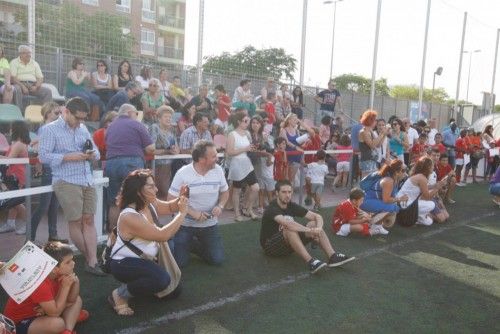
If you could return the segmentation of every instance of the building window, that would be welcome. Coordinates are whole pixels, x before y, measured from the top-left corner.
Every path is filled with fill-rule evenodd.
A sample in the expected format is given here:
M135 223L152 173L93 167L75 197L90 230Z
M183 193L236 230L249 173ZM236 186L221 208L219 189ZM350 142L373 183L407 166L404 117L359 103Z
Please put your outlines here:
M152 30L146 29L142 29L141 32L141 53L145 54L154 55L155 47L155 32Z
M129 0L116 0L116 9L123 12L130 13L131 5L131 1Z
M143 0L142 5L142 16L143 20L149 21L153 21L154 22L156 17L155 6L154 0Z
M99 5L99 1L97 0L82 0L82 4L88 5L97 6Z

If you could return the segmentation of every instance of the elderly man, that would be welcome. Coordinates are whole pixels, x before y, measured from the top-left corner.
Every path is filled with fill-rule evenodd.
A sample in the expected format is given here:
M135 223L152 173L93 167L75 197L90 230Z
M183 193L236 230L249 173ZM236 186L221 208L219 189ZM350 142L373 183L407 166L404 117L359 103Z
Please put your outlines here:
M266 85L262 88L260 92L261 96L261 103L266 103L269 101L268 98L267 99L269 93L273 93L275 94L277 93L277 89L274 78L272 77L268 77L266 83Z
M123 90L119 90L116 94L112 96L108 103L106 107L107 111L118 110L123 104L128 103L135 97L143 93L142 87L138 83L134 81L129 81Z
M276 183L275 187L276 195L276 199L271 202L264 212L260 235L260 243L266 255L275 257L288 255L292 253L297 253L307 264L312 275L325 267L336 267L355 259L339 252L335 252L323 228L323 219L321 215L308 210L292 201L293 190L290 181L286 180L281 180ZM311 256L305 246L312 241L318 244L328 258L326 263ZM294 217L304 217L308 222L305 226L294 220Z
M123 181L128 174L134 170L144 168L145 164L145 154L153 154L155 150L155 146L145 126L136 120L137 116L137 110L132 104L123 104L118 111L118 117L111 123L107 129L105 137L106 147L106 160L105 174L109 179L109 184L107 193L108 207L109 205L108 226L110 231L116 224L119 213L119 209L116 205L116 197Z
M211 102L208 98L208 86L206 85L201 85L199 89L199 95L196 96L191 99L191 103L195 105L197 113L198 112L202 112L208 115L212 115L213 111L212 103Z
M104 275L97 263L97 235L94 223L94 216L96 209L96 194L93 184L93 178L91 170L91 163L100 159L99 151L93 141L89 132L83 123L88 116L89 108L83 99L76 97L67 102L63 115L53 122L45 125L40 137L39 156L42 163L49 164L52 169L52 184L58 200L63 210L64 216L69 224L69 233L72 241L85 258L86 262L85 271L95 275Z
M12 60L10 64L11 80L15 86L15 100L20 109L22 110L23 104L23 96L28 95L35 96L41 100L43 104L52 100L52 94L50 89L41 86L44 78L39 65L35 60L31 59L32 49L26 45L20 45L18 49L19 57Z
M183 131L180 137L180 141L179 145L182 154L191 154L192 149L197 141L202 140L212 141L212 137L208 129L209 124L209 120L207 115L203 113L197 113L193 118L193 125Z
M220 265L224 259L224 251L221 237L218 230L218 219L229 197L228 188L223 169L217 163L217 153L214 143L204 140L197 142L192 151L193 162L181 168L176 174L169 190L168 200L178 197L181 187L186 184L189 188L189 203L187 216L174 238L174 256L179 266L184 267L189 263L190 253L194 253L209 264Z

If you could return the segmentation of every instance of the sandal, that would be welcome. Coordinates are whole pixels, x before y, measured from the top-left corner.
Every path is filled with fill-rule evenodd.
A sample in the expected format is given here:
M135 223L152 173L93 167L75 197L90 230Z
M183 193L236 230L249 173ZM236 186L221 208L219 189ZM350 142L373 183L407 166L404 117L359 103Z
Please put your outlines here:
M114 290L110 296L108 296L108 302L118 315L123 316L131 316L134 314L134 310L130 308L128 304L127 303L119 305L117 305L113 296L114 292Z
M243 216L251 218L253 220L259 220L257 219L261 218L252 211L247 209L242 209L241 211Z

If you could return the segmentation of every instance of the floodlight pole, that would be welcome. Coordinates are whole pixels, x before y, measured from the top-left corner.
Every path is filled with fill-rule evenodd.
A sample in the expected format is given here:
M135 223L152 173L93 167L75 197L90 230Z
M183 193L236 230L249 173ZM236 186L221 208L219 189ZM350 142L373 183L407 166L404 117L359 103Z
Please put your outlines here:
M431 1L432 0L428 0L427 7L426 23L424 39L423 55L422 59L421 78L419 92L419 101L418 120L422 120L422 112L423 96L423 92L424 88L423 87L424 83L425 71L426 56L427 46L428 34L430 17Z
M36 43L35 36L35 0L28 0L27 6L28 10L28 45L31 47L32 51L32 56L34 59L35 55L35 41Z
M302 27L301 48L300 68L299 75L299 84L302 88L304 84L304 77L305 55L306 34L307 20L307 4L308 0L303 0L303 10Z
M456 118L458 114L457 107L458 109L458 104L460 89L460 85L461 73L463 57L464 45L466 30L467 16L467 12L464 12L463 27L461 45L460 53L459 58L459 63L458 72L457 85L456 94L453 112L453 117Z
M498 50L500 34L500 29L497 29L496 44L495 49L495 53L493 67L492 79L490 95L490 114L494 112L494 90L496 74L497 58L498 54Z
M204 0L199 0L199 16L198 37L198 46L197 73L197 81L198 87L200 87L202 83L202 66L203 44L203 39L204 17Z
M374 103L375 91L376 69L377 62L378 46L378 42L380 26L380 19L382 0L378 0L377 15L376 25L375 38L373 57L372 72L371 92L370 97L370 109L373 109Z

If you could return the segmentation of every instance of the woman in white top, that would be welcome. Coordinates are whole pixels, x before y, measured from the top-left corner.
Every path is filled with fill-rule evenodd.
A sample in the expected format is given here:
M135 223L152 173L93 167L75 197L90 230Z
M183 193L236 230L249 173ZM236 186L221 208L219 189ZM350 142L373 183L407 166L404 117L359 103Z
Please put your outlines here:
M158 255L158 242L165 242L172 238L178 230L184 220L187 210L187 187L181 188L181 196L171 201L160 201L156 196L158 190L155 184L152 170L140 169L132 172L125 178L118 199L119 206L121 210L117 225L117 232L118 236L111 252L110 269L112 275L123 284L112 292L108 299L118 315L130 316L135 312L128 306L128 301L131 297L142 296L151 296L167 288L170 283L170 275L155 262L144 258L144 254L151 259ZM163 227L158 227L155 223L156 215L168 215L178 211L178 213L172 221ZM138 248L144 253L141 258L125 244L124 239ZM175 290L170 295L179 292Z
M144 67L143 65L140 71L140 74L135 77L135 80L140 83L142 88L146 90L148 90L149 86L149 81L153 78L151 68L150 66L145 65Z
M256 111L256 107L253 94L250 89L251 81L247 79L245 79L240 82L240 86L236 88L233 96L232 105L235 109L246 109L251 117L255 115Z
M390 163L391 158L390 157L390 152L389 141L387 137L388 136L385 136L381 143L381 145L376 147L376 149L378 153L377 168L381 168L383 164ZM374 132L375 138L378 138L381 133L387 133L386 124L385 120L382 118L377 120L377 123L376 128Z
M103 60L97 60L97 71L93 72L91 76L91 84L93 89L93 93L99 96L100 99L107 105L110 99L114 94L112 78L108 72L108 68L107 63Z
M433 221L431 215L431 211L436 207L433 199L446 184L447 180L446 178L436 183L436 186L431 189L428 187L429 178L434 169L434 164L432 159L426 156L424 156L417 161L412 171L412 175L407 179L399 191L397 197L408 195L408 200L405 207L410 206L418 197L418 215L417 224L426 225L432 225Z
M226 154L231 158L228 179L232 181L233 190L232 195L232 200L234 208L236 221L245 221L246 219L241 215L241 211L246 215L254 219L258 219L258 217L253 211L253 205L257 197L259 191L259 187L255 172L251 161L246 152L253 152L257 149L250 141L250 135L247 130L250 122L250 118L245 112L237 112L233 117L233 125L235 130L229 133L226 146ZM245 209L240 210L240 197L241 189L245 183L249 189L246 195Z

